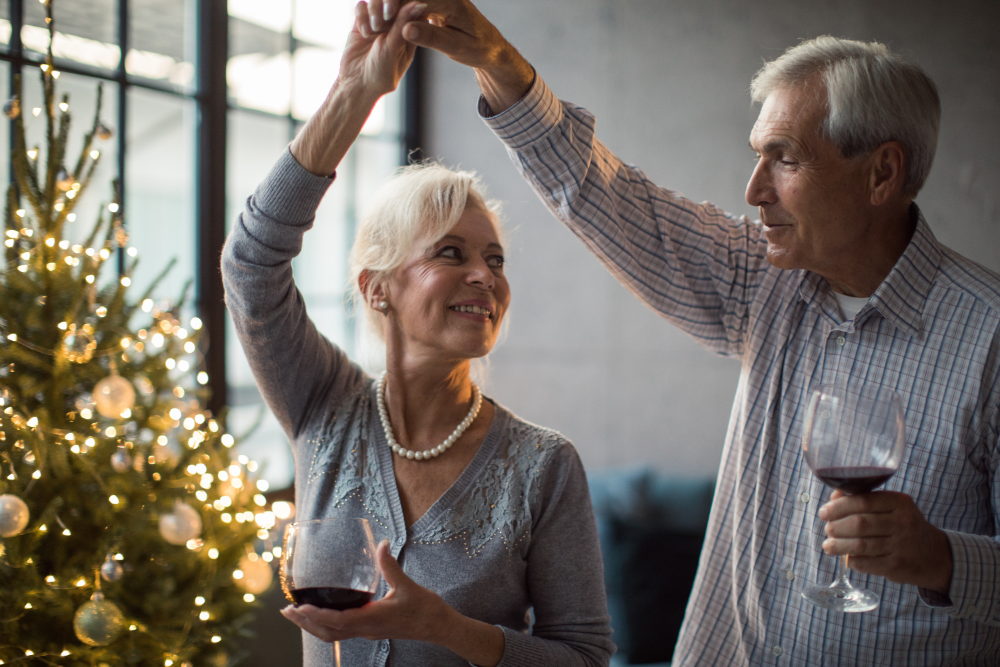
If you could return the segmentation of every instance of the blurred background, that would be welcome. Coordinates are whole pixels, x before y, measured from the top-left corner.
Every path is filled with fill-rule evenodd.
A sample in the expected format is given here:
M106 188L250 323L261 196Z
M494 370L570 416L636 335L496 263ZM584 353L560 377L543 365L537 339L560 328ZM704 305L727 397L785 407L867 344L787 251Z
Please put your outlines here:
M757 112L747 95L755 70L801 40L823 34L882 42L917 61L937 83L942 101L942 128L933 172L917 200L938 239L996 272L1000 269L1000 50L995 35L1000 7L994 0L910 1L823 0L807 3L782 0L482 0L477 5L526 57L560 98L583 105L597 116L597 136L625 161L638 165L656 182L698 201L710 200L735 214L755 215L742 197L754 160L746 142ZM258 462L273 491L293 484L290 453L283 433L265 409L224 312L217 261L226 230L243 203L330 87L352 16L353 0L56 0L54 55L80 132L93 115L98 83L103 86L103 118L114 134L103 143L103 182L120 177L126 224L142 260L133 281L142 290L171 257L179 261L158 293L175 304L186 282L193 281L191 308L205 321L210 342L202 352L216 412L226 407L235 434L261 423L238 447ZM637 301L544 209L476 114L477 89L472 72L434 53L421 53L400 90L383 100L340 170L295 268L298 284L321 331L352 354L363 352L358 324L344 305L347 253L355 219L379 182L413 155L480 172L494 198L504 201L512 300L508 333L485 368L485 392L523 418L559 430L574 442L591 474L637 465L680 479L715 479L738 373L739 362L708 354ZM41 98L37 67L47 46L43 7L37 0L1 0L0 5L0 85L9 91L14 73L23 73L28 134L40 142L44 128L28 115ZM295 662L296 634L272 613L258 620L258 627L284 631L288 643L256 643L254 663ZM112 196L92 187L93 211ZM0 132L0 151L9 149L9 134ZM80 212L81 231L93 221Z

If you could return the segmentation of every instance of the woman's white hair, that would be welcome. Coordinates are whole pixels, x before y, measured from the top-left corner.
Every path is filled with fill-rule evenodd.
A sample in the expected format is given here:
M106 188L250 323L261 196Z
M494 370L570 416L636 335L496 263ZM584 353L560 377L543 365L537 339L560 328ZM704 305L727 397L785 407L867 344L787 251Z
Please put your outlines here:
M393 271L403 263L416 247L433 245L451 230L469 205L480 207L491 215L498 235L502 235L499 216L499 203L486 198L485 189L475 172L453 170L433 161L402 167L396 175L385 183L373 198L374 204L358 223L349 261L349 275L352 300L357 311L362 311L376 337L384 343L384 330L367 295L389 278ZM370 272L362 294L359 278L364 269Z
M919 66L890 51L885 45L877 42L864 42L822 36L798 44L758 71L750 84L753 101L762 102L774 91L805 84L816 76L825 84L827 96L827 114L821 129L825 137L834 143L846 158L866 155L885 142L898 140L902 145L906 156L905 192L912 197L922 188L930 171L936 148L940 119L940 102L935 84Z

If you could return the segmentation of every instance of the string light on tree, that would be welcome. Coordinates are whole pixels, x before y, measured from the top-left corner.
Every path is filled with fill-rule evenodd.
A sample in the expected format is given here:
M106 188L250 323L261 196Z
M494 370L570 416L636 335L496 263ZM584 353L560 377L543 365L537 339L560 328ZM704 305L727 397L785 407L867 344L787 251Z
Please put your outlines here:
M270 565L256 554L252 553L245 556L240 560L237 572L243 573L236 580L237 585L248 593L258 595L266 591L270 586L273 580L273 571Z

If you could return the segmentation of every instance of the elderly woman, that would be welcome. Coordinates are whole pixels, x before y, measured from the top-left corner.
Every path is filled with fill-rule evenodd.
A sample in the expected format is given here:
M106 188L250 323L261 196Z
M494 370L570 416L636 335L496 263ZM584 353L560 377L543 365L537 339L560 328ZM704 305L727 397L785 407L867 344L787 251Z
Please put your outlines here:
M222 263L228 307L261 391L287 433L295 455L296 495L300 519L347 516L368 518L379 542L377 557L385 580L377 600L357 609L334 611L305 605L284 609L284 615L303 629L305 665L331 664L330 641L342 640L344 665L606 665L613 650L604 594L601 559L585 475L572 444L554 432L524 422L481 393L470 378L470 360L485 356L495 343L510 297L497 221L472 175L434 166L408 168L392 182L356 232L352 276L359 302L385 339L387 373L373 380L315 329L293 282L292 264L335 170L380 96L395 89L414 52L400 36L402 20L386 33L351 32L334 87L325 101L247 203L226 244Z

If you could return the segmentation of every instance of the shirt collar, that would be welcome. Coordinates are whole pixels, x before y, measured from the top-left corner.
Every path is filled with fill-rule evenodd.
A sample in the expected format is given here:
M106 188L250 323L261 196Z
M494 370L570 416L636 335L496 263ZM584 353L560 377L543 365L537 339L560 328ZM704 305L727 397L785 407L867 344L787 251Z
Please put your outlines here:
M915 202L911 207L911 216L916 218L915 230L908 245L894 267L872 296L869 302L882 316L898 328L912 336L920 336L923 329L922 313L926 300L939 268L942 255L941 247L931 231ZM828 299L832 301L829 284L819 275L809 271L801 270L800 297L808 303L820 304Z

